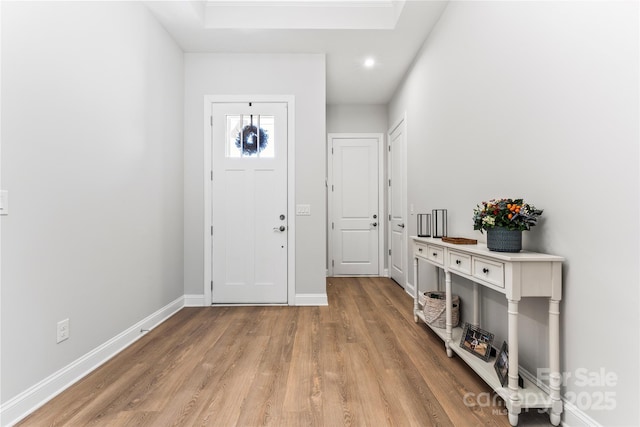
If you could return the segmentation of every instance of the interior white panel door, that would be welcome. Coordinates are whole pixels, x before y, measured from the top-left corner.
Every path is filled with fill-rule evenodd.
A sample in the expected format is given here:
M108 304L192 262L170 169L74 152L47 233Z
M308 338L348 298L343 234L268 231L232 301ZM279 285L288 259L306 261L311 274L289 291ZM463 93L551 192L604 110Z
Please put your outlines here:
M287 121L286 103L212 103L212 162L213 168L212 207L212 300L214 304L229 303L250 304L287 303Z
M406 145L404 120L391 133L389 137L390 150L389 153L389 175L390 179L389 192L389 217L390 229L389 246L390 250L389 261L389 274L392 279L404 287L406 282L406 265L407 259L406 236L406 199L406 176L405 161Z
M379 142L377 138L334 138L332 159L333 175L333 228L332 233L333 275L379 275L379 236L378 189L379 181L378 146Z

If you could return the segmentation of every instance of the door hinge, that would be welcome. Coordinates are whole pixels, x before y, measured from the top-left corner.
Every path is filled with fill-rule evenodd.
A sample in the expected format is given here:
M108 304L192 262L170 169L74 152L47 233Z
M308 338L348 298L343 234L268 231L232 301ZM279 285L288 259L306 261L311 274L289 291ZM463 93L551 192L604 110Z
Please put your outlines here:
M213 281L211 281L210 284L211 291L213 291Z
M334 222L333 221L331 226L333 231L334 227Z
M391 186L391 179L389 179L388 182L388 186Z
M388 221L391 221L391 216L389 213L388 217Z
M213 116L210 116L210 125L213 126Z
M332 146L331 150L331 154L334 154L334 149Z
M389 249L388 251L389 257L391 254L391 249Z
M334 190L334 187L333 183L331 187L333 193Z
M213 236L213 226L211 226L211 236Z
M336 266L335 265L334 260L332 260L332 267Z
M391 145L388 146L388 150L390 153L391 149Z
M213 172L212 170L210 174L211 178L211 181L213 181Z

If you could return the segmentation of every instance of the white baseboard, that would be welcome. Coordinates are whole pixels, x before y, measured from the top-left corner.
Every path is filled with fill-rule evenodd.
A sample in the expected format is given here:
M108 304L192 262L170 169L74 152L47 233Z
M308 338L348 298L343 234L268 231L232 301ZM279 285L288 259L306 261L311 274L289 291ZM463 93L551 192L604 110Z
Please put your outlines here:
M328 299L326 293L323 294L296 294L295 299L295 306L328 306Z
M406 283L405 292L411 296L413 298L415 294L415 286L407 281Z
M151 330L166 320L182 308L185 302L185 297L181 296L175 300L113 338L36 384L0 406L0 425L4 427L13 425L37 409L95 369L132 344L144 335L140 330Z
M184 307L202 307L206 306L205 301L204 295L192 294L194 295L184 295Z
M574 404L567 402L567 400L563 398L563 402L564 412L563 410L561 425L565 427L602 427L602 425L596 421L574 405Z
M383 277L390 277L389 274L389 270L387 269L383 269L382 276Z

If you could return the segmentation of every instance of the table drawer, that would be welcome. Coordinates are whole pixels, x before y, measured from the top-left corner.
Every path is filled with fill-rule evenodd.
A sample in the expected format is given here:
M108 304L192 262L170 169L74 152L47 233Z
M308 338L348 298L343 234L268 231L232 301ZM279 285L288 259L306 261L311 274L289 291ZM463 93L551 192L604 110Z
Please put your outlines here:
M462 273L470 275L471 273L471 256L466 254L450 250L448 253L448 265L449 269L458 271Z
M414 255L417 256L427 259L427 245L422 243L414 242Z
M427 258L432 262L437 264L444 265L444 248L435 246L428 245L427 250Z
M504 288L504 264L502 263L492 261L478 257L474 257L472 261L472 276L499 287Z

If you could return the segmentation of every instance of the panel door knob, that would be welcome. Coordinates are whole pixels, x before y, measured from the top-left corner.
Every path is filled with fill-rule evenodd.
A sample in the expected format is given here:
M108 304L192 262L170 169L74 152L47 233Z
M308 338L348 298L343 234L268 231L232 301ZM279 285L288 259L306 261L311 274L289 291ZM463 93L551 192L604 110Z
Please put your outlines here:
M287 228L283 225L282 225L278 227L274 227L273 230L276 231L284 232L286 229Z
M398 227L403 228L405 228L405 224L403 223L399 224L398 223Z

